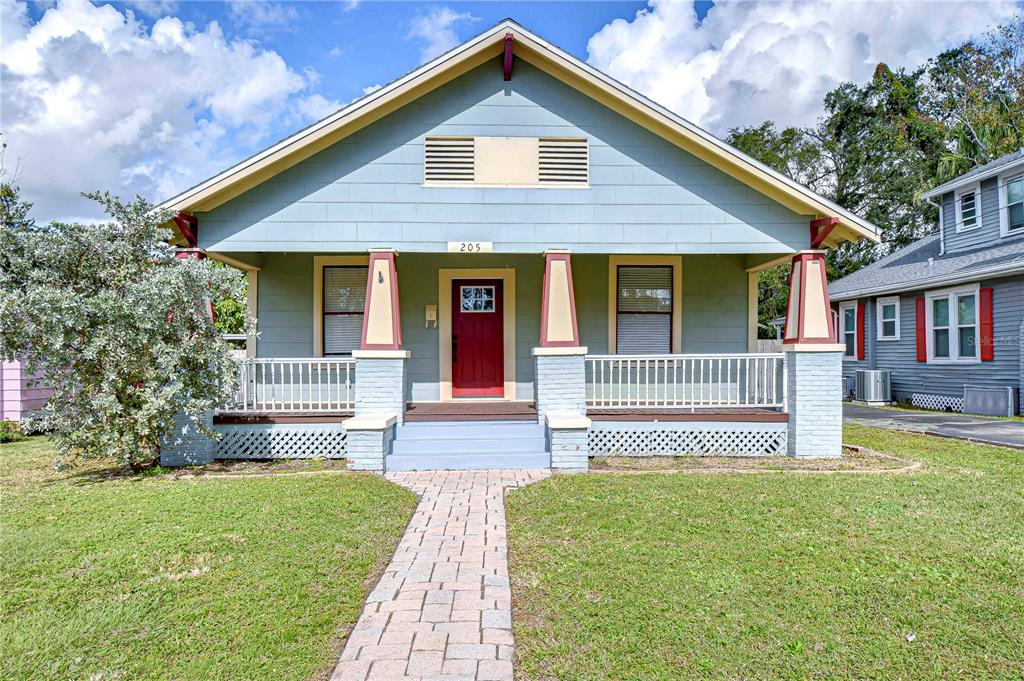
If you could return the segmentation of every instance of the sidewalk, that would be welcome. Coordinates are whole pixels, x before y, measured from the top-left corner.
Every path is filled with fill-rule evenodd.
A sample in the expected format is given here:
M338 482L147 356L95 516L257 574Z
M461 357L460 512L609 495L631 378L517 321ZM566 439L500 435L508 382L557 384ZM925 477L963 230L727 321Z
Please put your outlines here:
M922 433L983 443L1024 449L1024 421L987 418L961 414L871 407L846 403L843 408L845 422L898 430Z

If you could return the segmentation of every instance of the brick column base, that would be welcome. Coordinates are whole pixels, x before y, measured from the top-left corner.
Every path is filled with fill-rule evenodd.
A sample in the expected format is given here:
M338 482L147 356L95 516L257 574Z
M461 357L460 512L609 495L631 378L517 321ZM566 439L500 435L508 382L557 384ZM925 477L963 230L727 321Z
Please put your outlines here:
M572 413L549 412L546 416L546 438L551 457L551 469L560 472L586 472L589 468L589 431L591 422L589 418Z
M349 469L384 473L386 469L386 458L390 454L395 435L397 417L393 415L363 415L354 417L342 422L346 433L346 455Z
M356 360L354 393L355 397L354 412L356 416L367 415L395 415L398 425L402 425L406 400L405 378L406 374L406 362L410 355L409 351L395 350L359 350L352 353Z
M195 420L183 413L179 413L175 418L171 432L160 448L160 466L175 467L194 465L204 465L212 462L216 453L217 443L202 433ZM208 411L201 417L203 425L212 430L212 423L213 411Z
M842 346L831 344L794 344L783 346L786 356L785 376L787 393L788 431L788 455L799 458L839 458L842 452Z
M533 352L535 359L535 402L540 422L544 423L546 414L554 412L574 414L584 416L586 412L585 377L585 363L586 347L557 347L555 348L534 348Z

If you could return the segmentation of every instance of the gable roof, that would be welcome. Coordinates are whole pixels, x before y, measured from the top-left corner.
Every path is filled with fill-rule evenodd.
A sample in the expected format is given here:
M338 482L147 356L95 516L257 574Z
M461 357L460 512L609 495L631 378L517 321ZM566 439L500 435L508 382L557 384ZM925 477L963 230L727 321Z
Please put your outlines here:
M993 246L986 246L968 251L940 256L940 234L932 234L834 282L829 287L830 300L839 301L863 297L951 285L1024 272L1024 238Z
M160 204L159 208L190 212L209 211L423 95L503 53L505 34L514 35L514 54L561 81L605 105L792 210L817 217L835 217L840 220L825 243L831 247L845 240L854 241L864 238L879 242L877 227L747 155L523 28L509 18L374 92Z
M944 194L948 192L966 185L989 178L1018 163L1024 164L1024 147L1014 152L1007 154L979 167L973 169L923 194L922 198L927 199Z

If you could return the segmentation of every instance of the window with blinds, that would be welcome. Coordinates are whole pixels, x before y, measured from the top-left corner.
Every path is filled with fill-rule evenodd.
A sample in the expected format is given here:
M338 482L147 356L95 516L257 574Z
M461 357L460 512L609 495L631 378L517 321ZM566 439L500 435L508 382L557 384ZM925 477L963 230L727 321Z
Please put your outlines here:
M671 328L673 305L673 268L669 266L619 266L617 271L616 332L616 353L621 354L658 354L671 352Z
M360 347L363 322L368 270L367 266L325 266L323 270L323 289L322 293L323 309L323 355L328 356L347 356Z

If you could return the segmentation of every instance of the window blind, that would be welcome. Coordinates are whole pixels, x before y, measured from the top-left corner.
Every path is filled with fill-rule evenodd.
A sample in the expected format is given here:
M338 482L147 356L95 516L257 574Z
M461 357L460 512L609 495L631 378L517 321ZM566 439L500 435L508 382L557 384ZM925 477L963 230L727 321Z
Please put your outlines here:
M323 269L323 347L324 355L351 355L352 351L360 348L368 268L364 266L328 266Z
M673 306L672 294L673 286L671 266L620 266L617 273L616 351L620 354L658 354L671 352L671 325Z

